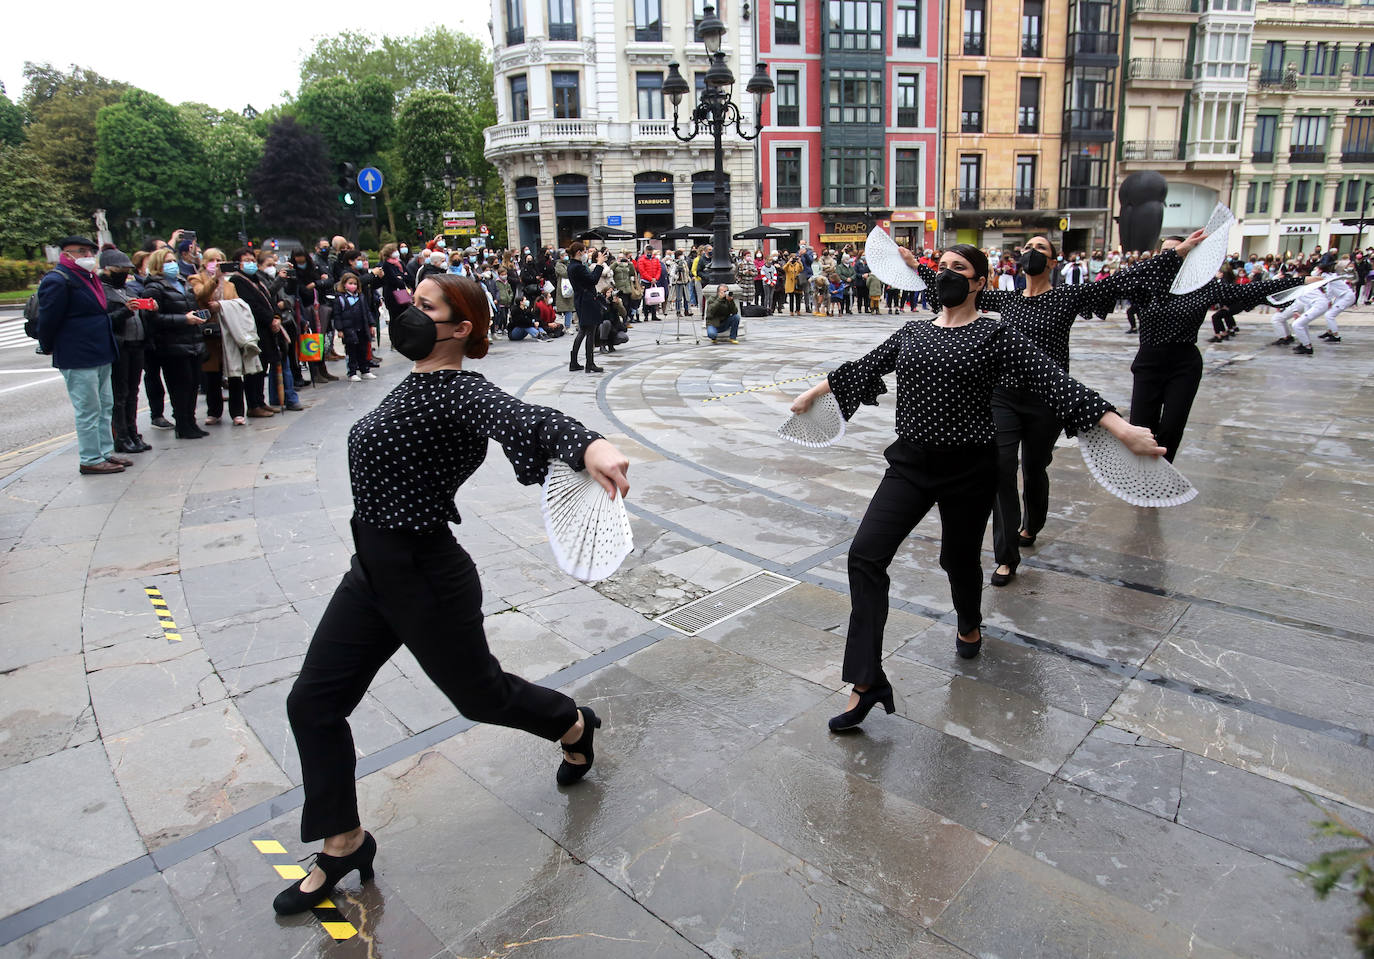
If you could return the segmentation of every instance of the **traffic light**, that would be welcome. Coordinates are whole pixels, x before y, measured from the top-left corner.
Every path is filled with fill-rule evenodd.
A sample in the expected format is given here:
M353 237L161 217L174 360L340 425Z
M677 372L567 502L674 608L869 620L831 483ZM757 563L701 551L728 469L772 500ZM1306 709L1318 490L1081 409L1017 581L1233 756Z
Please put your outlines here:
M417 227L415 231L417 241L424 241L424 232L423 228Z
M351 192L354 182L356 168L353 163L340 161L337 165L337 182L339 193L339 201L346 206L352 206L354 202Z

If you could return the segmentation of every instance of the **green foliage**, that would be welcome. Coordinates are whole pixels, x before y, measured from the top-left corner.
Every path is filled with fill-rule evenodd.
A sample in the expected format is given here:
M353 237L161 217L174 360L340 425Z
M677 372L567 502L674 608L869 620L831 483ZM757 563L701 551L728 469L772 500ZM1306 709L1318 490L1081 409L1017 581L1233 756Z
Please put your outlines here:
M199 193L200 204L188 222L199 224L199 231L212 237L225 238L236 235L240 225L237 209L223 212L224 199L237 195L236 190L248 191L249 178L263 156L264 140L254 129L254 122L237 112L217 110L204 104L184 103L176 107L190 135L195 141L204 160ZM253 233L254 221L250 198L247 216L249 232Z
M493 70L484 41L437 26L416 37L376 39L366 34L348 31L321 39L301 65L302 88L320 80L338 77L356 83L371 76L385 80L398 98L420 89L435 89L458 96L469 109L480 109L490 102L494 123Z
M45 243L51 243L77 228L79 221L72 208L65 190L44 162L28 146L0 147L0 251L23 252L26 257L33 257Z
M0 146L14 146L23 143L25 139L24 122L24 111L7 96L3 83L0 83Z
M288 116L277 121L269 131L261 160L250 177L250 187L262 210L261 222L270 229L306 239L333 221L336 202L333 192L332 170L323 139L311 128Z
M1323 812L1323 819L1313 823L1317 836L1352 840L1353 846L1324 853L1307 866L1306 874L1319 899L1325 899L1345 881L1364 906L1364 910L1349 931L1364 959L1374 959L1374 839L1355 828L1336 813L1322 806L1311 796L1303 791L1303 797Z
M40 279L51 267L45 260L22 260L0 259L0 292L26 290Z
M324 137L334 161L369 162L390 144L393 134L393 114L396 102L392 88L383 77L366 76L355 81L341 77L328 77L303 85L296 103L296 116L302 122L314 127Z
M145 213L169 224L181 218L190 227L194 217L204 211L204 185L205 155L178 109L154 94L135 88L124 93L117 102L99 110L96 125L96 161L92 181L95 190L123 211L139 207Z
M26 138L34 154L46 165L77 209L86 213L107 204L92 184L97 150L96 118L100 109L117 101L129 85L106 79L93 71L75 67L65 74L48 64L25 62L26 88L19 105L30 119Z

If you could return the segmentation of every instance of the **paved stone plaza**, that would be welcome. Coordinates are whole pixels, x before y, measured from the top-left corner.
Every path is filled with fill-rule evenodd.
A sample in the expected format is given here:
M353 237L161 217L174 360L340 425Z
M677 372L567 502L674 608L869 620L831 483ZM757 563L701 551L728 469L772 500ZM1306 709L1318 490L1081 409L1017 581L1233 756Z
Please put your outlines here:
M298 842L299 764L283 705L313 628L350 557L345 432L406 370L390 352L375 384L339 382L303 395L312 409L187 442L147 429L156 448L120 477L79 477L71 448L35 459L0 480L0 933L0 956L753 957L1349 957L1356 904L1347 891L1319 903L1296 870L1332 844L1314 841L1304 789L1363 829L1374 829L1374 502L1374 347L1358 313L1343 343L1304 359L1270 347L1267 318L1248 314L1239 340L1214 348L1177 465L1202 492L1190 505L1160 512L1130 507L1095 486L1070 440L1055 458L1050 522L1010 587L984 590L987 643L979 660L959 660L933 517L921 525L895 563L886 670L897 689L897 715L874 712L858 736L832 737L824 720L845 707L839 665L848 610L844 555L893 433L893 394L859 414L835 448L804 450L774 435L792 397L834 364L872 348L899 319L755 319L740 346L655 342L660 324L637 327L601 378L566 372L567 344L499 343L478 369L514 394L576 414L630 455L636 551L612 580L586 586L557 572L545 541L537 489L518 487L498 447L460 495L460 538L482 570L491 645L507 668L564 688L604 717L595 768L581 786L558 790L552 744L461 719L404 652L385 667L354 717L364 821L380 842L375 883L346 879L333 902L354 933L310 915L280 921L270 910L284 868L317 847ZM778 595L690 638L651 619L763 569L799 581ZM1113 319L1074 332L1074 373L1124 407L1134 342ZM147 589L163 597L175 629L162 627Z

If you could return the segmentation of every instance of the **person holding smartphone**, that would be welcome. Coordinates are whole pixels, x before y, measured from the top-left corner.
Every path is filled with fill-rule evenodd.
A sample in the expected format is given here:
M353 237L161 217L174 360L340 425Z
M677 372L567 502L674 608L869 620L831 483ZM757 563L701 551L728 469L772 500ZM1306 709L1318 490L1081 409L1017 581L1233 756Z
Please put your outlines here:
M569 371L584 371L589 374L601 373L604 369L595 365L593 360L596 332L603 317L603 309L597 294L597 285L606 269L606 254L604 250L588 251L581 241L574 241L569 248L569 254L572 258L568 273L573 288L575 306L578 318L578 332L572 347L569 367ZM579 352L585 342L585 363L579 363Z
M194 294L180 274L180 266L172 249L164 248L151 253L147 260L148 276L142 295L156 301L156 310L144 313L145 320L152 329L155 348L171 402L176 437L186 439L197 439L210 435L196 424L196 411L201 375L201 364L208 352L201 329L209 317L208 311L199 308Z

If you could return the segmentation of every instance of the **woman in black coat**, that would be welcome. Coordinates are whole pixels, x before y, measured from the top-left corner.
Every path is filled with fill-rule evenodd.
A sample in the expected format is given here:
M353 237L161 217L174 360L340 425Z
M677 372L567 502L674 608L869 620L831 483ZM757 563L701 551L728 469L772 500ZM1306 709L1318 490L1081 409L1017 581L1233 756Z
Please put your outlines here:
M156 312L144 312L145 320L152 330L154 346L171 401L176 437L194 439L210 435L196 424L196 409L199 390L201 364L206 350L202 330L208 314L199 313L195 296L182 277L173 251L164 248L151 254L148 260L148 276L141 295L157 302Z
M265 418L275 415L275 411L267 406L265 393L266 369L280 360L281 325L277 313L273 296L267 285L259 278L256 253L249 249L241 249L235 252L233 261L238 270L229 277L238 295L249 307L253 315L259 339L260 357L265 371L244 376L249 418Z
M572 258L568 272L570 281L573 287L575 309L578 316L578 332L571 350L569 371L584 371L590 374L604 372L593 361L596 331L603 317L602 307L595 289L605 269L605 251L588 252L581 241L574 241L569 248L569 254ZM579 351L585 341L585 364L578 362ZM585 261L589 257L594 258L594 265L590 269Z

